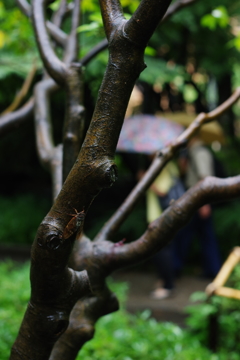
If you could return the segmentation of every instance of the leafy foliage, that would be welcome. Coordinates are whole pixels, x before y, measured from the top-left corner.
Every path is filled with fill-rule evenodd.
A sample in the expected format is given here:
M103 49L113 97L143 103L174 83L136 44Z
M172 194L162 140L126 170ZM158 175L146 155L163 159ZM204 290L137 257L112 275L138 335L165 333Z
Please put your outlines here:
M101 319L97 325L96 336L93 340L85 345L78 359L84 358L86 360L114 359L121 360L143 360L147 359L152 360L167 359L165 360L176 359L181 360L185 359L192 360L196 360L196 354L198 354L197 359L214 359L206 348L200 347L199 342L192 339L191 343L187 333L175 324L169 323L159 323L154 319L150 317L151 313L148 309L137 315L131 315L122 310L115 314L108 315ZM107 346L103 346L105 342Z
M4 243L25 244L31 244L34 238L37 229L41 221L48 209L50 205L46 199L39 198L30 194L26 195L20 195L10 198L1 196L0 201L0 242Z
M4 78L10 73L15 73L25 77L29 71L34 61L38 58L33 31L30 21L26 17L17 7L8 8L6 3L5 5L3 1L0 1L0 52L1 56L0 65L0 78Z
M1 285L0 300L0 352L2 360L8 360L10 351L12 345L15 340L26 306L26 304L29 299L30 294L29 273L29 265L28 263L21 265L10 261L6 262L0 263L0 281Z
M192 333L202 344L206 346L210 335L209 332L209 317L213 315L217 316L218 328L218 350L221 354L220 359L225 359L232 360L239 359L240 344L239 333L240 305L240 301L238 300L217 296L213 296L208 300L206 293L198 292L193 294L191 298L193 302L199 301L197 304L189 306L185 311L190 315L187 319L187 323L191 329ZM240 290L240 265L237 265L232 274L227 282L226 286Z
M145 60L147 67L141 74L139 79L151 84L159 83L162 84L172 82L178 85L183 84L184 78L188 78L187 77L184 70L182 66L172 63L166 63L166 61L150 56L145 56ZM178 83L180 78L180 84Z
M197 360L201 360L205 359L216 360L207 349L201 347L198 341L189 338L188 334L176 325L169 323L159 323L150 317L150 311L146 310L138 315L129 315L125 310L121 310L116 313L103 317L97 324L96 336L93 340L86 344L78 358L88 360L107 359L125 360L146 359L153 360L161 358L168 360L172 359L183 360L196 360L196 354L198 354ZM0 263L1 285L2 290L0 296L0 315L1 319L0 328L0 346L1 360L7 360L9 356L9 350L13 343L17 333L30 293L28 274L29 272L29 263L21 265L10 262ZM122 303L126 300L127 283L116 284L110 280L110 286Z
M160 323L151 317L151 312L146 310L136 315L128 314L123 307L126 300L128 285L124 283L116 283L109 279L110 288L117 294L121 304L121 311L102 317L97 324L95 338L89 342L85 344L78 359L90 360L98 360L102 359L109 360L157 360L162 359L173 360L235 360L239 359L239 338L238 324L240 316L240 307L239 302L214 296L211 303L205 303L206 293L196 293L192 295L192 300L202 302L188 308L189 317L187 322L193 331L185 330L174 324L166 322ZM21 264L9 261L0 263L0 279L1 283L0 304L0 346L1 360L7 360L9 356L9 351L16 337L30 293L29 274L29 263ZM217 312L221 309L219 321L222 330L220 340L221 350L213 355L204 345L206 343L208 320L209 315ZM232 275L230 286L235 285L240 289L240 265Z
M229 24L229 16L227 10L224 6L219 6L210 13L212 14L207 14L202 17L201 21L201 25L205 27L207 27L211 30L215 30L217 26L224 28Z

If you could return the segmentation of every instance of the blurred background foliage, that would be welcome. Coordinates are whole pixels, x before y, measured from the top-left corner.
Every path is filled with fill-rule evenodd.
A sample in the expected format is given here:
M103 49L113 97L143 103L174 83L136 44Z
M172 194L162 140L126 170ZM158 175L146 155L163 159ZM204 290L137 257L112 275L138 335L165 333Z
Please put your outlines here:
M240 308L239 301L215 296L207 300L205 293L199 292L192 294L192 300L193 304L186 309L188 316L186 322L187 327L181 328L176 324L168 322L158 322L151 316L151 312L147 309L137 314L129 314L125 308L128 287L128 283L116 283L111 278L107 281L112 291L116 293L121 305L119 311L103 317L96 323L96 335L92 341L86 342L77 359L94 360L104 359L109 360L115 359L120 360L153 360L164 359L169 360L173 359L180 360L239 360L239 328ZM10 261L0 262L0 279L1 283L0 302L0 346L1 360L9 360L9 353L18 331L30 293L30 284L28 276L30 263L21 264ZM216 316L218 324L217 333L217 347L214 352L209 349L209 339L211 335L210 316ZM239 277L240 273L240 266L237 265L227 285L240 289Z
M205 292L195 292L191 296L192 305L188 306L185 310L188 315L186 322L192 335L197 339L205 346L209 346L213 338L215 338L214 345L216 351L226 355L223 359L239 359L239 353L240 347L239 336L240 302L239 300L225 297L217 296L208 297ZM240 290L240 265L238 264L233 270L225 285L224 286L235 289ZM210 322L214 322L214 327L211 327Z
M164 114L165 109L161 100L167 94L169 102L167 111L209 111L228 98L234 89L240 85L240 6L238 0L210 0L206 2L197 1L194 5L181 10L164 23L159 26L149 42L145 55L147 67L140 77L140 82L144 89L146 101L145 113L159 111ZM51 203L51 191L50 176L40 167L35 148L34 122L30 121L20 128L2 138L0 144L0 176L1 180L0 193L0 243L31 243L35 230ZM42 69L30 21L18 8L14 0L0 0L0 113L10 104L34 64L38 67L33 84L25 100L30 96L34 85L41 77ZM121 203L136 182L135 160L126 162L126 157L118 153L116 157L119 169L119 180L113 188L105 190L97 197L88 214L86 225L86 232L92 238L101 226ZM220 150L213 152L224 168L227 176L240 173L240 107L238 103L219 120L225 131L227 142ZM214 209L215 226L224 258L227 251L239 242L239 228L238 215L240 208L239 200L228 204L222 204ZM83 0L82 22L79 28L80 57L84 56L96 44L105 37L97 0ZM85 89L85 104L89 122L108 58L108 52L105 50L87 65L84 71ZM126 237L129 242L138 237L146 227L144 198L116 236L116 241ZM51 111L56 143L61 141L62 133L61 126L64 115L64 94L60 92L52 97ZM138 5L140 0L121 0L126 18L129 18ZM59 7L59 1L55 1L49 7L47 15L50 20L53 11ZM71 25L68 18L62 26L66 33ZM39 199L45 199L42 203Z

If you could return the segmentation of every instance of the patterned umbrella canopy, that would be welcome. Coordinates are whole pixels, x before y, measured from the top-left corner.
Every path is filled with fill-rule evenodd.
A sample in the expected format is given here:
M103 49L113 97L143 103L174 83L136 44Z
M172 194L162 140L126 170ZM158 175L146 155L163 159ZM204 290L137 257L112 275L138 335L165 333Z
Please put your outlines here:
M167 145L183 132L184 128L180 125L172 121L165 118L149 115L135 115L135 116L125 119L120 135L119 141L117 147L118 152L119 151L141 153L147 154L151 154L164 147Z

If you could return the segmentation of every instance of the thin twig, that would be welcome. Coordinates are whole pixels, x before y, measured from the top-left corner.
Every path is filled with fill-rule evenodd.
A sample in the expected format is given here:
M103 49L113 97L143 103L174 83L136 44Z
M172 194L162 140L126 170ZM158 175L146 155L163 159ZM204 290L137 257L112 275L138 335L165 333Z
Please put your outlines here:
M34 102L34 98L32 96L22 107L15 111L4 115L0 117L0 136L2 136L8 133L12 130L19 127L21 124L30 119L33 117Z
M17 94L15 98L11 104L0 114L0 116L2 116L8 113L15 111L18 107L24 98L27 94L32 84L37 68L38 67L34 64L32 67L32 68L24 82L21 89L20 90Z
M178 11L185 7L189 6L197 2L199 0L180 0L178 1L177 1L170 6L169 7L166 13L161 22L161 23L166 20L171 16L177 12Z

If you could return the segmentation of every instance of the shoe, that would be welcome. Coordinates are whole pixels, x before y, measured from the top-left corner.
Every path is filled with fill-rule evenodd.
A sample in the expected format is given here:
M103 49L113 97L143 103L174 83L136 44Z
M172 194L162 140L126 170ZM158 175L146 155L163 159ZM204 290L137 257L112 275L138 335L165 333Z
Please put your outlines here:
M160 300L167 298L170 296L172 291L168 289L162 288L157 288L157 289L150 293L150 297L153 299Z

